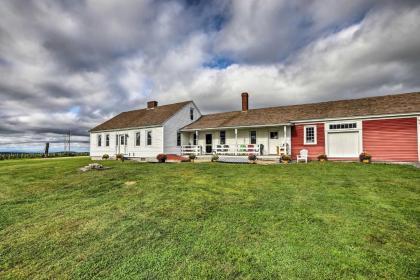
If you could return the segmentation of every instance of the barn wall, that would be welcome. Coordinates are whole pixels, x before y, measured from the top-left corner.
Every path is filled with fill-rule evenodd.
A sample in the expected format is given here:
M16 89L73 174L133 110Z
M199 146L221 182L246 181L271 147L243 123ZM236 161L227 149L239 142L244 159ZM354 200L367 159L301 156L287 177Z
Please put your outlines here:
M297 156L302 149L308 149L309 159L312 160L317 159L318 155L325 154L325 142L324 123L309 123L307 124L299 124L292 127L292 138L291 136L292 143L291 147L292 153L292 159L296 159ZM307 145L304 144L304 125L316 125L317 129L317 144Z
M372 155L373 161L394 161L411 162L418 161L418 144L417 117L411 118L399 118L393 119L367 120L363 121L363 150Z

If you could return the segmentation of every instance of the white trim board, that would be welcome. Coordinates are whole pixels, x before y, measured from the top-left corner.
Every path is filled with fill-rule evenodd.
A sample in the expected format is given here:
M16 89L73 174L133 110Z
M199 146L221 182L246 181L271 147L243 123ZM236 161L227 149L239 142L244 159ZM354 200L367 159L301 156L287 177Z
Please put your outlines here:
M418 159L420 163L420 116L418 117L417 118L417 132L418 148Z
M240 126L219 127L213 128L205 128L187 129L182 129L179 131L184 132L203 131L212 130L220 130L233 129L250 128L254 128L271 127L288 126L292 126L292 124L290 123L285 123L281 124L276 124L258 125Z
M303 138L304 142L304 145L317 145L317 125L306 125L303 127L304 131L304 140ZM314 128L314 142L312 143L308 143L307 141L306 132L307 134L306 129L309 128Z
M351 121L352 120L360 120L381 119L398 118L415 117L420 116L420 112L416 112L412 113L392 114L377 115L357 116L342 117L334 118L323 118L315 119L299 120L295 120L289 121L294 124L306 123L319 122L347 120Z

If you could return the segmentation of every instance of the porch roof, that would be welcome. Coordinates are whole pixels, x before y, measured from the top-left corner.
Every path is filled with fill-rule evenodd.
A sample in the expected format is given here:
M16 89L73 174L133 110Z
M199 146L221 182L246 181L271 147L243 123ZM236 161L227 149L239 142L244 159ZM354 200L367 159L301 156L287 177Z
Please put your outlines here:
M183 128L183 131L210 129L230 128L264 126L285 125L302 120L314 120L338 118L347 118L368 116L400 114L415 113L420 113L420 92L392 95L380 96L357 99L344 100L305 104L264 108L245 111L237 111L204 115L197 121Z

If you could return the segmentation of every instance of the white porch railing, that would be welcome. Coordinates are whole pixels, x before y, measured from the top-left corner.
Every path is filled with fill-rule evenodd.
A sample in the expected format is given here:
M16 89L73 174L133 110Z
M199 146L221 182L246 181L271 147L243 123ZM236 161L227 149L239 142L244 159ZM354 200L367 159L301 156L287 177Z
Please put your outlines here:
M262 151L262 145L258 144L239 144L235 145L235 144L230 145L224 144L226 145L217 144L212 147L212 152L221 155L251 155L249 154L261 155ZM196 145L182 145L181 148L181 153L184 155L194 154L197 155L201 155L203 152L202 146ZM288 154L288 149L287 144L279 147L277 152L281 155L284 154Z
M199 155L202 153L202 147L198 145L185 145L181 146L181 154L184 155L188 155L192 154Z
M216 145L213 151L218 154L225 155L245 155L254 154L259 155L261 150L261 146L256 144L238 144L236 145Z

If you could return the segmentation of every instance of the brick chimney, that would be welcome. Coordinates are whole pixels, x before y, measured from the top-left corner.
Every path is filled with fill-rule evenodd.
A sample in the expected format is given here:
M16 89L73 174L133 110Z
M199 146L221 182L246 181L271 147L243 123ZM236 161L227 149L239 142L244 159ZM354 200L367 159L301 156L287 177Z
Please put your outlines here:
M147 108L149 109L153 109L158 106L158 102L156 101L151 101L147 102Z
M243 92L241 95L242 99L242 111L244 112L248 111L249 108L248 101L249 96L247 92Z

